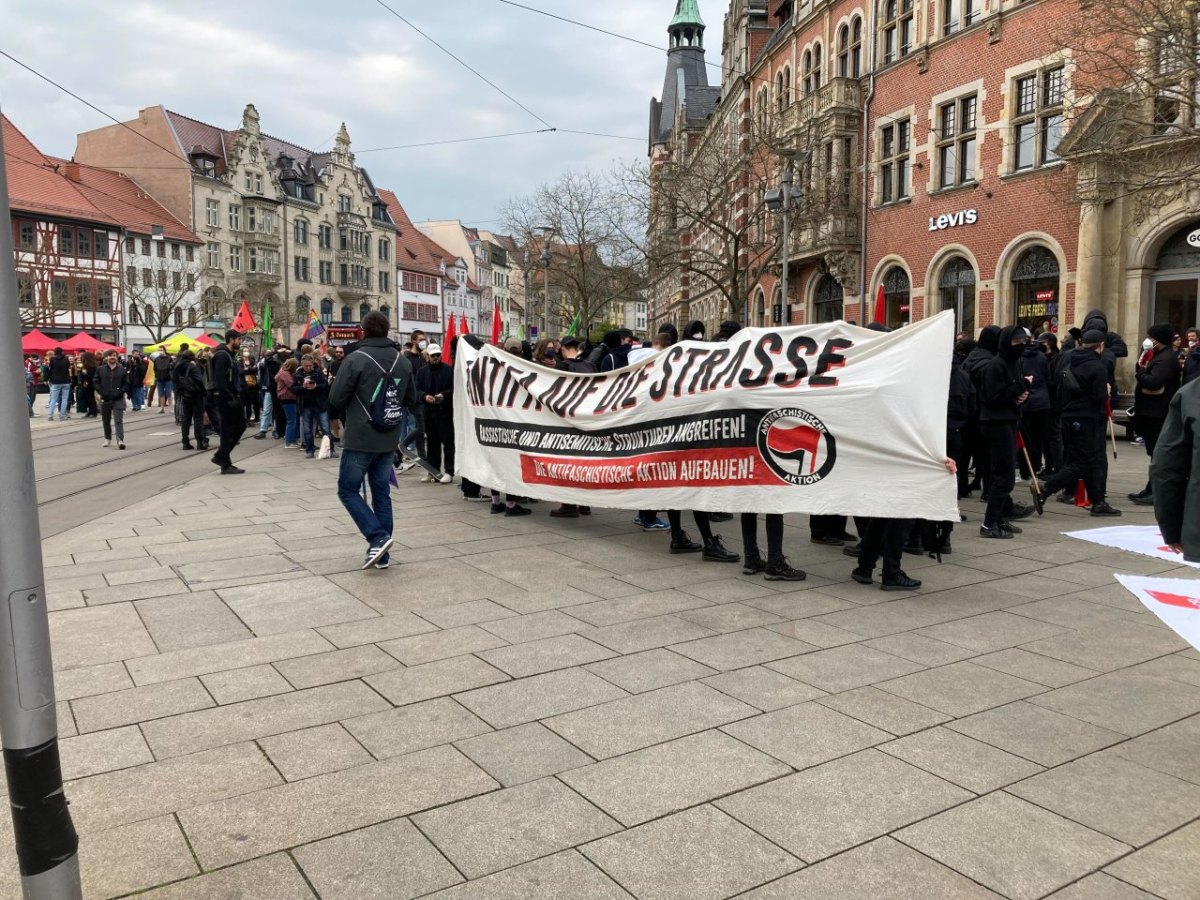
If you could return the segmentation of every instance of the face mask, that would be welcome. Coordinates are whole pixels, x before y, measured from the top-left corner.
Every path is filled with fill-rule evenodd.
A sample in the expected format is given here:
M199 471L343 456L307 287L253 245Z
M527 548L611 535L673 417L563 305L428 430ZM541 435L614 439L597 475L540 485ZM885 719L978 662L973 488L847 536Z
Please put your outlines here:
M418 344L418 348L421 350L425 350L428 345L427 341L422 340Z
M547 348L545 352L545 356L551 359L555 358L556 354L555 350L552 348Z
M1150 339L1144 339L1142 346L1143 350L1151 350L1153 347L1153 341Z
M696 340L702 340L704 336L702 332L696 331L698 332L693 333L692 338Z

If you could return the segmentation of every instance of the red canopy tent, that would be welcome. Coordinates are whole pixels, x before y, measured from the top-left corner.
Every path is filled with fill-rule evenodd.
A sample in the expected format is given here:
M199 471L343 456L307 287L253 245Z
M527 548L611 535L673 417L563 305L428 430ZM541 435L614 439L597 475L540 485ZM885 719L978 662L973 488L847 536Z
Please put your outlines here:
M59 342L47 336L38 329L34 329L22 337L22 352L28 354L38 353L39 354L48 352L60 346Z
M80 332L61 344L65 352L106 352L110 350L122 351L122 348L102 342L84 332Z

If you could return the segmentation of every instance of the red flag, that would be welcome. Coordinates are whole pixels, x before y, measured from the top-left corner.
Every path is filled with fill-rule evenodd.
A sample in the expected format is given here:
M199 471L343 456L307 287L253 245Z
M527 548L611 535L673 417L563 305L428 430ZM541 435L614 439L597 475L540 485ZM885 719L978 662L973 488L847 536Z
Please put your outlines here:
M460 324L459 333L464 335L470 333L470 329L466 319L465 314L460 314Z
M501 332L501 312L498 297L494 301L494 306L492 319L491 338L491 343L499 347Z
M880 284L878 289L872 322L880 324L886 325L886 302L883 284Z
M453 314L448 315L448 323L445 338L445 345L443 349L443 357L446 362L452 362L452 343L456 336L456 324Z
M784 427L772 428L768 431L767 441L768 447L773 453L785 458L795 460L802 464L806 453L809 459L810 475L815 471L818 451L821 439L821 432L808 425L803 424L788 428Z
M254 331L258 327L254 320L249 307L248 302L244 300L241 305L239 311L231 324L231 330L244 334Z

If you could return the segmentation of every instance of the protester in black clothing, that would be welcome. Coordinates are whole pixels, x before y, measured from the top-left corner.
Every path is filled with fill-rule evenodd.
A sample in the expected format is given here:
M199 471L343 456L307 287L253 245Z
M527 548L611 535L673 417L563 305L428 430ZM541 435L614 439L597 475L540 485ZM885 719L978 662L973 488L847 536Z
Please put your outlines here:
M1139 366L1135 375L1134 425L1138 435L1143 438L1147 455L1152 457L1172 399L1180 386L1180 371L1172 342L1175 336L1173 327L1165 323L1150 326L1147 333L1152 342L1151 355L1144 366ZM1144 490L1127 496L1136 504L1153 506L1154 502L1151 484L1148 480Z
M990 479L990 468L986 445L982 438L977 410L967 428L967 442L974 470L974 478L969 482L964 496L968 496L976 489L983 489L982 498L986 503L987 489ZM981 387L982 370L987 363L995 358L1001 329L995 325L989 325L982 329L975 347L967 353L963 366L971 381L977 397Z
M616 370L628 366L628 357L632 344L632 333L626 329L607 331L602 341L609 351L600 362L599 371L604 372Z
M429 364L418 371L415 376L417 395L424 405L424 421L427 452L426 459L434 468L453 476L455 457L453 411L453 368L442 361L442 351L438 344L430 344L427 349ZM432 475L427 474L420 480L424 483L437 483Z
M180 406L180 422L183 450L208 449L209 443L205 437L204 418L206 391L203 374L190 350L182 349L172 369L172 379L176 401ZM195 436L195 446L191 442L191 433Z
M1063 465L1063 447L1061 427L1061 403L1056 392L1054 375L1059 354L1057 335L1046 332L1038 336L1036 343L1045 355L1050 376L1048 387L1050 402L1050 415L1043 455L1043 466L1037 477L1044 478L1058 470Z
M243 436L246 425L241 402L242 380L237 356L240 347L241 335L238 331L229 330L225 336L225 343L214 352L211 373L213 399L219 412L219 426L220 442L218 451L212 456L212 461L220 467L222 475L242 474L245 470L233 465L230 453Z
M987 492L987 506L980 534L988 538L1010 538L1021 531L1004 518L1005 501L1010 501L1015 480L1016 456L1016 431L1020 407L1028 398L1030 378L1021 375L1019 365L1026 339L1024 328L1009 326L1002 330L999 337L997 356L988 362L980 372L978 393L982 436L990 459L990 481Z
M973 345L974 341L962 341L957 347L951 363L951 373L948 400L947 427L947 455L956 461L957 473L958 497L969 496L969 480L967 465L970 452L968 444L968 431L974 423L976 430L974 438L978 438L978 406L975 388L965 368L965 359L971 350L966 345Z
M1041 471L1052 422L1050 387L1051 373L1043 344L1029 342L1025 346L1019 365L1020 373L1027 378L1029 385L1029 397L1022 406L1020 427L1029 457L1028 464L1023 453L1017 457L1023 479L1029 479Z
M125 450L123 419L126 406L126 393L128 389L128 372L119 362L115 351L111 351L105 358L104 362L96 374L96 389L100 397L102 421L105 447L110 447L114 422L119 450Z

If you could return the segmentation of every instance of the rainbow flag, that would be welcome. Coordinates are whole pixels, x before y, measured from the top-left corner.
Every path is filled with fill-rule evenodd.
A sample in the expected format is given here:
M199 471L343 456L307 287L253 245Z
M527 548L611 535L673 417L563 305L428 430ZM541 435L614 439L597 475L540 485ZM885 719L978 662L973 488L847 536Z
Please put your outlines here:
M315 310L310 309L310 317L306 328L303 335L304 340L314 340L325 333L325 328Z

